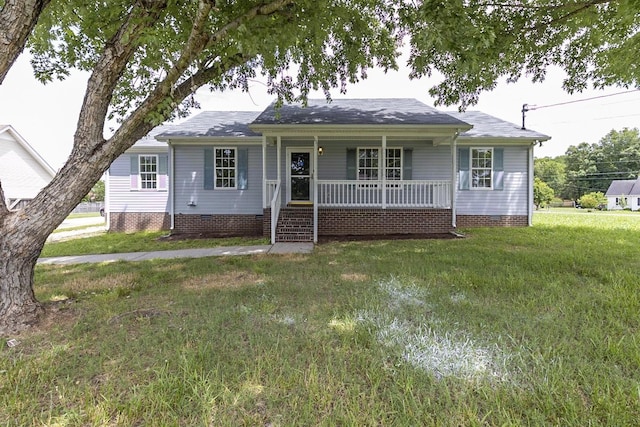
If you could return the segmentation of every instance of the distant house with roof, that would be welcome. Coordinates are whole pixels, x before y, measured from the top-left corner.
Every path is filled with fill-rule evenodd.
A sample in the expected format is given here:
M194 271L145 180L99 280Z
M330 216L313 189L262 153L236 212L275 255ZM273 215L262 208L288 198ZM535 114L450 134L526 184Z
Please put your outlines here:
M116 160L108 171L106 208L108 229L116 231L131 231L145 229L168 229L176 233L199 233L213 235L266 235L273 241L317 241L318 236L423 234L448 232L460 227L479 226L525 226L530 224L533 211L533 146L550 137L477 111L463 113L439 111L413 99L353 99L349 100L309 100L307 105L284 105L278 110L274 103L262 112L203 112L178 125L157 128Z
M633 211L640 210L640 176L639 178L630 180L616 180L612 181L605 195L608 201L607 206L608 210L617 210L625 208L629 208Z
M5 198L5 202L10 210L19 209L32 199L53 179L55 172L51 166L41 157L11 125L0 125L0 180Z

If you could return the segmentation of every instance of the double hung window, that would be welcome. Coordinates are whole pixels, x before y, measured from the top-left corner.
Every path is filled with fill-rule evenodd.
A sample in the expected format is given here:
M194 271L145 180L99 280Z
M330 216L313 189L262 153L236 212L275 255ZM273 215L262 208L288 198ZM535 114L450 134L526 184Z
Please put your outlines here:
M236 166L236 148L215 148L215 188L221 188L236 189L236 184L237 169Z
M376 181L381 179L383 172L387 180L402 180L402 158L403 152L402 148L386 148L385 164L383 166L380 154L381 148L359 148L357 156L358 160L358 170L357 179L365 181L370 180Z
M138 159L139 159L139 167L140 185L140 189L145 190L153 190L157 189L158 185L158 156L154 155L140 155Z
M492 189L493 183L493 148L471 148L471 188L480 189Z

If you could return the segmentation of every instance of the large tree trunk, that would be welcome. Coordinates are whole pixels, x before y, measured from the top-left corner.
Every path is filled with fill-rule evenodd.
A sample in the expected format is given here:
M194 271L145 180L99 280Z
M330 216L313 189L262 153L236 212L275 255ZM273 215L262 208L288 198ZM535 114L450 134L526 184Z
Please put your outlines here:
M32 234L17 232L6 227L4 222L0 236L0 335L5 335L19 331L37 322L44 312L42 306L36 299L32 287L35 265L44 243L43 239Z
M16 226L22 211L10 212L5 211L0 217L0 271L0 336L19 331L37 322L44 311L40 303L36 300L33 290L33 273L39 256L47 236L43 233L34 233Z

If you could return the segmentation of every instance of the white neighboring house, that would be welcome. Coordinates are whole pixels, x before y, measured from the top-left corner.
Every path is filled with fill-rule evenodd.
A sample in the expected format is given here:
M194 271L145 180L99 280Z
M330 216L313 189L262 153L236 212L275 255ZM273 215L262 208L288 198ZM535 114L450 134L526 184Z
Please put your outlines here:
M640 177L632 180L616 180L612 181L605 195L606 195L608 202L607 206L608 210L619 210L625 208L629 208L633 211L640 210Z
M0 180L7 205L11 209L18 209L36 196L41 189L48 185L55 175L55 171L27 142L11 125L0 125Z

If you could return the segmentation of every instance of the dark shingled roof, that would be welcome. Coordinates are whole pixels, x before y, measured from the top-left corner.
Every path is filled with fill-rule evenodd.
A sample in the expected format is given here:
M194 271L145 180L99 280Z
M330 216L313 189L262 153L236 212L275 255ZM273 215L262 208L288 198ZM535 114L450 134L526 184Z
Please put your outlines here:
M156 140L156 136L164 132L170 131L173 127L172 125L167 125L163 124L158 126L154 128L146 135L135 143L134 147L165 147L166 149L167 143Z
M636 196L640 196L640 178L636 179L630 180L616 180L612 181L606 193L606 196L620 196L625 195Z
M462 113L458 112L448 111L447 114L473 125L473 128L460 134L460 137L483 138L525 138L541 140L542 141L550 139L549 136L528 129L522 130L521 126L508 122L487 114L477 111L467 111Z
M273 103L255 119L252 125L275 125L279 124L310 125L442 125L468 127L468 124L449 115L426 105L416 99L336 99L329 103L324 99L309 99L306 108L299 104L283 105L278 111Z
M232 111L228 112L220 111L206 111L195 116L178 125L173 125L171 129L155 136L159 139L170 139L176 137L259 137L262 135L249 129L248 124L255 119L259 112L243 111Z

